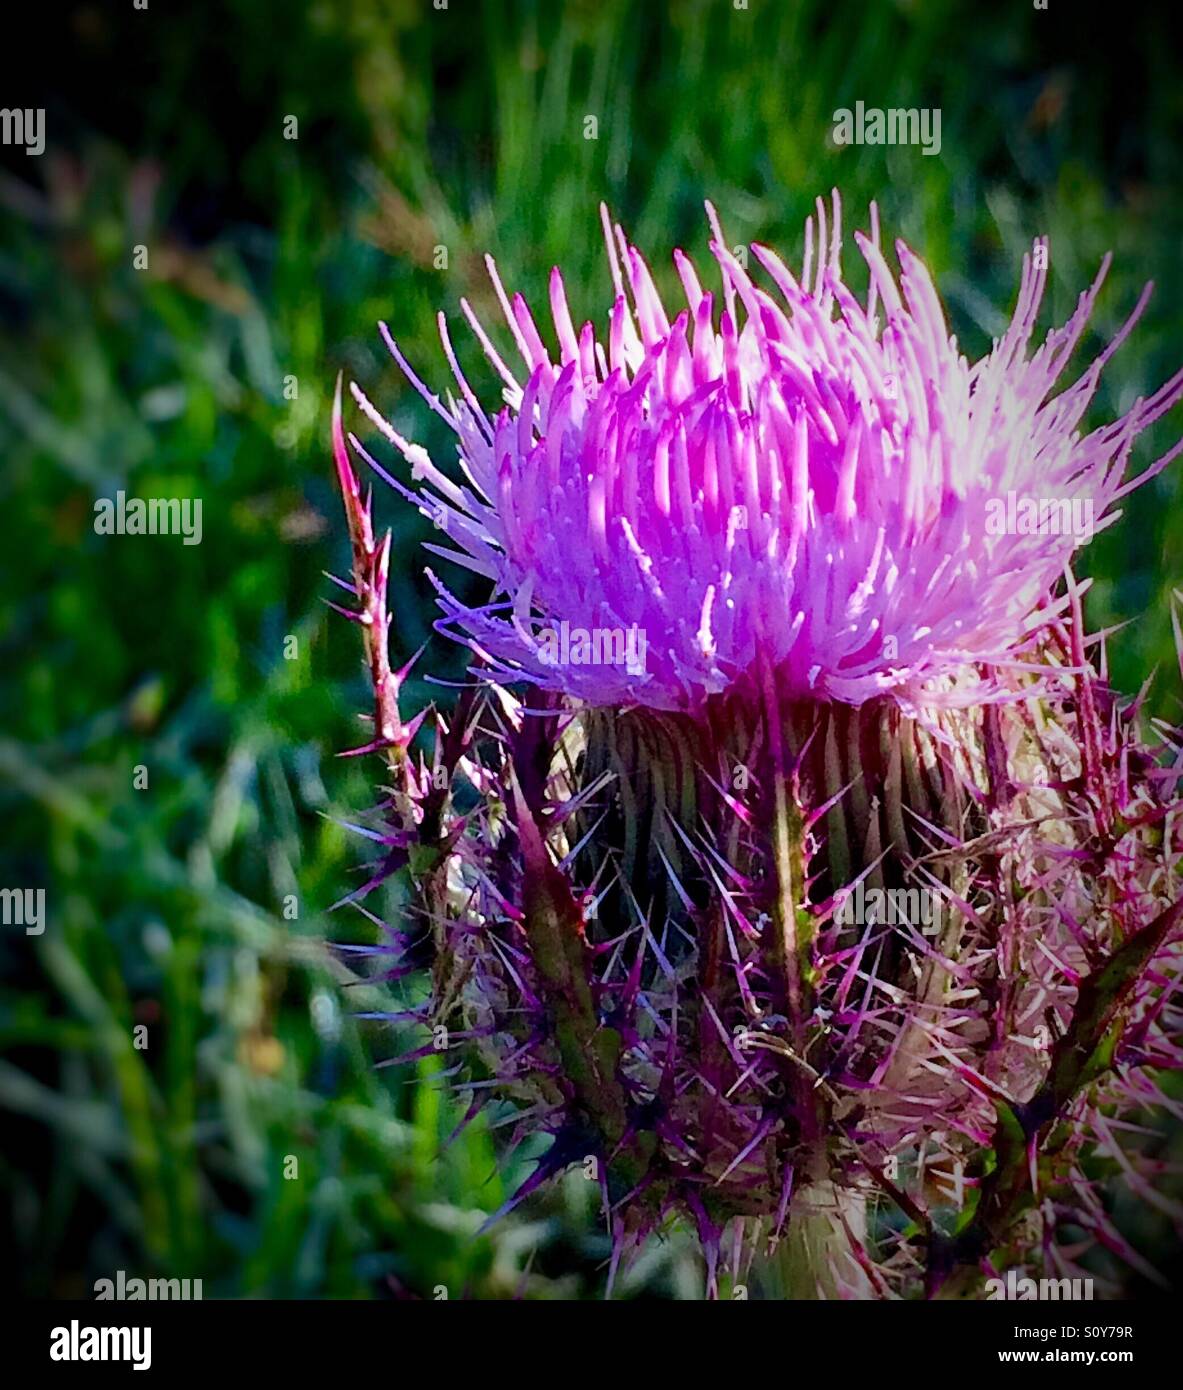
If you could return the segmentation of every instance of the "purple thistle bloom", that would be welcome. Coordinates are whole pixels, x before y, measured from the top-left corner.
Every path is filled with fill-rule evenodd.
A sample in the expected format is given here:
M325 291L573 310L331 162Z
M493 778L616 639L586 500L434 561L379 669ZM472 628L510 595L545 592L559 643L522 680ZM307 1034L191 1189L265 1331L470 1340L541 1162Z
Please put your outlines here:
M713 228L724 283L721 309L676 255L689 307L670 323L639 255L605 224L616 292L605 348L571 322L560 275L551 275L551 309L561 360L552 363L524 301L493 282L528 375L520 385L465 304L472 329L505 382L507 406L491 419L461 373L441 316L441 337L461 395L442 404L385 337L408 379L457 433L466 484L456 484L355 394L364 411L409 460L418 492L390 478L351 435L354 450L437 522L453 545L436 548L493 583L489 604L470 609L440 584L443 629L473 645L476 678L447 719L432 712L430 752L412 747L427 710L405 723L387 653L389 539L377 541L334 406L334 453L351 526L354 595L375 693L374 738L357 751L385 753L394 792L383 804L382 859L355 899L396 870L411 874L418 913L376 950L393 981L431 960L434 1022L488 1074L474 1095L519 1108L517 1133L548 1132L555 1143L511 1206L573 1161L597 1160L617 1261L671 1214L694 1224L715 1293L724 1247L739 1278L754 1253L777 1245L782 1290L802 1296L907 1297L973 1293L1006 1270L1081 1277L1090 1244L1155 1277L1107 1214L1100 1174L1114 1167L1132 1192L1168 1210L1141 1127L1147 1113L1172 1106L1160 1074L1182 1068L1183 733L1164 727L1146 744L1139 702L1118 699L1086 634L1070 558L1122 500L1134 438L1183 396L1183 372L1110 426L1078 433L1103 367L1147 302L1075 384L1049 400L1091 312L1105 268L1068 323L1027 357L1043 286L1046 243L1026 262L1012 327L976 367L957 354L925 267L900 244L902 298L873 238L858 240L872 279L865 309L840 283L838 197L829 231L822 204L798 282L767 249L752 247L780 297L759 290ZM1142 483L1178 454L1180 444L1136 478Z
M464 313L505 385L506 405L492 418L480 405L457 363L441 316L442 341L460 393L445 406L422 385L383 326L388 345L410 380L455 431L468 487L456 485L357 398L412 464L421 507L457 547L446 554L494 582L491 601L474 610L441 586L441 602L452 623L509 678L523 676L593 704L692 710L768 660L788 695L858 704L888 691L908 706L937 679L1007 664L1045 615L1043 605L1078 545L1114 519L1134 438L1183 396L1183 372L1111 424L1082 437L1078 430L1106 362L1138 320L1150 288L1110 347L1071 387L1048 399L1083 332L1109 264L1108 258L1069 322L1028 355L1046 278L1046 240L1026 259L1012 325L986 358L971 366L951 338L927 269L901 241L899 290L873 237L855 236L871 273L867 305L861 307L840 279L840 203L835 193L831 235L819 200L816 268L811 221L799 279L765 246L751 247L775 292L756 285L726 247L712 208L713 251L724 279L721 307L680 251L674 257L688 303L671 323L640 253L603 219L615 293L604 343L589 323L576 333L559 269L550 274L550 309L560 353L553 362L523 297L507 295L490 258L488 268L526 374L518 381L465 303ZM581 631L637 632L644 637L646 662L548 663L538 634L559 621ZM1047 499L1041 526L1019 530L1016 499ZM1183 442L1136 480L1143 482L1176 456ZM984 698L980 684L960 697Z

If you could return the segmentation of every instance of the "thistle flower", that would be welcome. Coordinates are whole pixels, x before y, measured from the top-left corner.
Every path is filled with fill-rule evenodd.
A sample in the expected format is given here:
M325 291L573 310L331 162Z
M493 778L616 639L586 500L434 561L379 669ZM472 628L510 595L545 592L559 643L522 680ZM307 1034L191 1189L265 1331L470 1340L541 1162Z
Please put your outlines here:
M487 414L460 368L441 314L441 339L460 394L440 401L381 330L406 377L456 433L465 482L455 482L354 392L361 409L412 465L408 489L349 437L355 451L434 520L451 544L431 547L490 581L489 601L473 608L436 580L446 631L472 646L474 682L449 717L433 713L434 746L417 752L386 657L385 566L334 409L334 448L353 535L354 582L376 693L376 739L395 781L377 874L409 870L421 916L389 932L413 964L431 957L434 1021L483 1075L474 1095L519 1107L519 1132L548 1131L554 1146L514 1202L574 1160L596 1157L617 1260L669 1216L689 1218L702 1240L714 1293L725 1229L737 1278L755 1251L779 1244L784 1290L806 1296L892 1297L970 1292L1006 1268L1077 1272L1083 1245L1061 1238L1069 1225L1146 1273L1107 1215L1098 1174L1110 1167L1162 1209L1155 1166L1126 1117L1165 1102L1157 1076L1183 1064L1179 1030L1183 737L1162 727L1156 749L1142 740L1140 700L1124 703L1107 686L1103 645L1086 637L1071 557L1131 489L1171 462L1183 443L1128 481L1133 440L1183 396L1183 372L1107 427L1078 431L1103 369L1147 302L1072 387L1050 396L1085 328L1109 260L1067 324L1028 354L1046 276L1046 242L1026 259L1011 328L975 366L957 352L927 270L901 242L898 288L873 235L856 238L871 275L865 306L841 282L838 195L829 220L820 200L799 279L766 247L750 248L776 293L760 288L729 250L709 206L723 303L674 255L688 306L670 322L642 258L604 218L615 295L603 344L588 323L576 334L558 270L549 285L558 360L553 361L527 305L489 273L526 373L518 381L464 301L464 314L505 386L503 409Z
M885 691L909 700L936 677L973 663L1006 664L1043 615L1040 607L1083 536L1072 528L1018 535L990 523L1010 495L1087 504L1088 534L1112 521L1134 437L1179 399L1183 372L1117 421L1082 438L1077 433L1105 363L1141 313L1146 295L1109 348L1073 386L1048 399L1083 332L1109 260L1067 324L1026 358L1047 275L1047 242L1027 258L1011 327L985 359L971 366L951 339L928 271L901 241L901 295L874 238L855 236L872 278L867 306L860 306L840 279L840 206L835 195L830 241L819 201L816 270L809 238L800 280L764 246L751 247L777 295L756 286L726 247L712 209L712 249L723 275L723 312L680 251L674 258L688 302L671 323L640 254L604 222L615 294L604 344L587 323L576 335L560 271L551 272L549 305L560 354L553 362L522 296L509 300L491 260L489 271L526 373L519 383L464 303L464 311L505 385L506 406L491 420L473 393L439 324L460 395L445 406L422 385L382 326L389 345L409 379L456 433L469 488L456 485L371 412L425 484L418 502L457 548L452 558L494 582L493 601L474 610L441 588L444 611L509 677L523 676L596 705L636 703L667 710L694 710L765 660L777 668L781 688L800 697L859 704ZM639 630L646 636L646 671L553 664L540 658L538 630L560 618L585 631Z

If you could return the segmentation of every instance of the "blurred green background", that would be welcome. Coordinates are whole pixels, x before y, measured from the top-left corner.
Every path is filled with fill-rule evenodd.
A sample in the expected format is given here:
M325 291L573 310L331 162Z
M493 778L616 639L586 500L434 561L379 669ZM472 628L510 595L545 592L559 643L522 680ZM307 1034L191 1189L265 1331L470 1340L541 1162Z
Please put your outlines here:
M0 1178L5 1279L26 1295L83 1296L112 1273L203 1278L205 1296L483 1297L598 1297L607 1248L594 1185L575 1173L477 1239L475 1232L533 1166L510 1126L479 1118L448 1146L465 1106L445 1088L438 1059L376 1069L423 1037L352 1015L418 998L421 984L358 985L324 942L376 939L361 913L325 911L356 883L366 845L338 823L367 807L376 766L334 757L359 738L367 697L355 630L326 610L323 572L348 563L327 449L329 400L338 369L358 380L401 429L450 459L453 447L383 353L375 322L384 318L426 380L444 383L433 315L467 295L485 312L493 302L479 257L492 250L509 285L544 303L549 266L562 263L575 316L603 322L609 301L596 206L605 198L673 292L672 247L706 258L705 195L717 204L730 242L764 239L795 261L812 199L838 185L845 199L849 279L866 284L850 235L877 198L887 241L901 234L927 258L965 351L979 356L1004 327L1031 238L1051 235L1051 288L1040 329L1065 319L1108 248L1115 263L1078 365L1115 331L1148 278L1159 287L1142 324L1107 372L1091 421L1098 424L1157 386L1183 359L1183 203L1179 189L1183 94L1168 8L939 0L478 2L474 0L236 0L149 6L83 3L40 6L43 35L10 52L2 104L47 107L45 155L0 150L0 840L2 885L47 888L47 930L0 937ZM1183 578L1183 485L1178 467L1146 488L1089 553L1093 626L1133 620L1111 646L1114 678L1131 691L1158 665L1153 710L1179 713L1168 594ZM376 510L397 536L391 600L402 658L428 638L434 610L416 547L423 526L384 489ZM204 540L94 535L93 500L122 488L130 495L202 498ZM831 145L833 110L865 104L942 109L942 151ZM621 1285L626 1296L698 1297L702 1274L685 1237L671 1230ZM1183 431L1179 411L1138 446L1140 468ZM455 673L458 654L436 638L419 672ZM459 328L454 335L478 388L496 388ZM133 270L133 246L149 247L148 270ZM412 681L409 707L437 692Z

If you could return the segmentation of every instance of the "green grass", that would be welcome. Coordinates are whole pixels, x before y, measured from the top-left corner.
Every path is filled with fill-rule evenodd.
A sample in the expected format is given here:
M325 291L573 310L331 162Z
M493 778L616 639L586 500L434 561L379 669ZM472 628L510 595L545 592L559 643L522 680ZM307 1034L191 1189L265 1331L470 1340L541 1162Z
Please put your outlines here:
M374 768L333 756L357 740L366 695L354 632L325 609L322 570L344 568L344 533L327 466L327 408L338 369L357 379L402 430L449 457L453 448L385 356L374 324L384 318L427 380L444 380L433 316L468 295L489 321L494 304L479 258L491 249L508 284L542 301L551 264L563 264L576 316L603 318L608 292L596 206L606 199L672 292L675 244L706 260L705 196L718 206L730 241L767 240L795 259L814 196L842 188L851 281L862 284L849 234L877 198L884 227L925 254L966 351L980 354L1004 323L1031 238L1051 234L1053 275L1044 326L1064 319L1107 248L1116 260L1081 362L1115 330L1148 278L1160 287L1142 326L1113 364L1094 411L1099 423L1178 366L1183 214L1174 167L1183 103L1158 20L1007 11L950 3L622 3L431 5L369 0L333 5L237 0L155 22L78 10L56 50L48 152L40 162L8 160L0 195L0 307L11 330L0 349L0 664L0 801L5 883L48 888L49 929L0 939L0 1082L11 1277L25 1293L80 1293L114 1269L204 1278L210 1295L295 1295L592 1296L602 1288L606 1243L592 1187L575 1174L478 1239L473 1233L530 1171L530 1155L479 1119L443 1149L463 1112L427 1062L374 1070L422 1039L350 1017L387 997L378 986L349 986L325 939L367 939L365 918L325 912L353 883L365 848L336 823L367 805ZM1155 710L1178 710L1167 596L1183 575L1181 477L1176 469L1133 497L1126 521L1092 548L1092 624L1135 620L1112 644L1113 676L1130 690L1158 663ZM835 149L827 140L834 109L856 102L942 108L942 156L895 148ZM130 494L202 498L204 542L95 536L93 499L122 487ZM377 512L395 531L396 660L427 639L434 611L416 550L421 523L385 494ZM642 1262L626 1292L693 1296L697 1265L677 1234ZM1141 73L1132 99L1114 94L1109 72L1127 62ZM1179 413L1138 447L1143 463L1171 444ZM461 357L488 392L493 379L458 329ZM457 655L436 641L424 668L454 672ZM132 270L133 245L149 246L149 270ZM299 140L282 138L287 114L299 117Z

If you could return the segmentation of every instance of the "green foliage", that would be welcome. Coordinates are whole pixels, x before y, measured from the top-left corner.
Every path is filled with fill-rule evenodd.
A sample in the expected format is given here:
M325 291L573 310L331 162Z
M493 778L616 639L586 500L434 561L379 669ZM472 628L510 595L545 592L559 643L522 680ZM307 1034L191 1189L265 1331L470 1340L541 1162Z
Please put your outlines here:
M454 448L385 358L374 324L384 318L425 379L443 382L434 313L496 308L479 257L492 250L509 285L541 300L551 264L563 263L577 318L604 315L608 291L596 206L606 199L673 289L672 247L706 260L705 195L718 205L729 241L765 240L795 260L814 196L842 189L852 280L860 282L849 234L877 198L885 230L922 250L968 353L985 351L1013 301L1021 257L1037 233L1051 234L1051 315L1062 321L1110 247L1115 265L1081 361L1115 330L1150 277L1160 288L1133 340L1114 360L1098 400L1098 423L1178 367L1181 209L1173 171L1183 110L1157 19L1009 12L952 3L632 3L428 2L229 0L150 24L80 8L56 54L46 156L12 164L0 188L0 447L2 883L47 887L48 930L0 940L0 1080L9 1235L26 1293L80 1294L113 1270L204 1278L207 1295L313 1295L586 1296L600 1287L606 1249L593 1186L576 1173L478 1238L474 1233L532 1168L482 1117L444 1146L464 1115L435 1058L375 1071L373 1061L423 1045L421 1031L356 1022L354 1011L413 1005L417 987L356 984L323 942L373 939L364 916L325 910L355 884L366 846L335 823L369 804L371 766L333 758L358 738L368 700L355 632L325 609L323 569L345 569L345 533L328 467L328 406L337 369L357 378L400 428L449 459ZM1125 689L1173 659L1167 596L1183 571L1179 470L1133 497L1126 520L1093 546L1092 624L1138 620L1112 643L1111 670ZM417 551L423 523L385 494L377 518L396 528L391 590L399 664L427 638L435 610ZM856 102L942 108L942 152L831 145L832 111ZM130 495L202 498L204 540L94 535L93 502L121 488ZM643 1261L625 1290L680 1297L697 1292L693 1263L676 1237ZM409 709L437 694L420 672L457 673L459 655L438 639L405 695ZM1110 90L1108 68L1126 61L1142 75L1133 98ZM1139 448L1144 463L1173 443L1178 413ZM458 330L459 355L489 394L494 380ZM1173 714L1172 684L1162 680L1153 707ZM134 245L149 247L149 269L133 270ZM397 887L373 907L398 914Z

